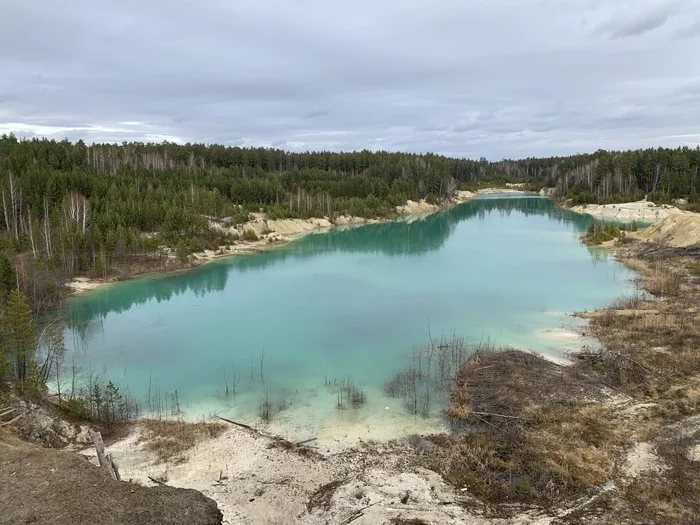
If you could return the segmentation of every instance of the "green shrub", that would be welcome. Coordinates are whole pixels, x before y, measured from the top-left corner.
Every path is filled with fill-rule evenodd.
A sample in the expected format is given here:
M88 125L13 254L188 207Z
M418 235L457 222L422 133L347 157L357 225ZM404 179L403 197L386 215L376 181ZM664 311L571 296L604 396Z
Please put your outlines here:
M243 235L243 239L247 241L258 241L259 239L258 235L256 234L255 230L249 228L244 230Z

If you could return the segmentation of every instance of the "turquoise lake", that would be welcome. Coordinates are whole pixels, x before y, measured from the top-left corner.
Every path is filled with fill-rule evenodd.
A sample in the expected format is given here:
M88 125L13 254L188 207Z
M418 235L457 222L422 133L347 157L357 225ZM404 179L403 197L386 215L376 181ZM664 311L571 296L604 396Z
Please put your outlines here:
M150 385L172 412L176 395L181 409L190 417L217 415L261 425L258 414L262 396L286 405L268 425L276 432L292 437L323 436L335 439L354 437L389 437L406 432L439 430L439 406L428 419L408 414L399 399L386 397L383 385L411 360L413 351L432 338L453 334L465 337L469 345L488 338L498 344L530 349L555 358L566 358L566 352L594 342L575 335L585 327L567 313L600 307L634 291L633 274L603 252L585 247L578 238L595 219L558 209L550 198L526 195L510 196L488 195L418 220L369 225L309 234L293 242L262 253L218 260L188 271L133 280L111 285L71 299L67 306L73 328L66 333L69 349L82 370L105 375L146 404ZM337 410L338 381L351 381L368 395L366 405L357 409ZM236 381L236 395L224 393Z

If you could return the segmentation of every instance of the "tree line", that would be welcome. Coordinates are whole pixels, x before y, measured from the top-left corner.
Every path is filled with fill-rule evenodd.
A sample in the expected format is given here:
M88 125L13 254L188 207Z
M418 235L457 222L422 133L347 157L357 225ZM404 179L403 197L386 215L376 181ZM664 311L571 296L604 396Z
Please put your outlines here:
M436 202L450 196L457 187L497 179L529 182L533 188L554 187L557 195L578 203L609 202L648 195L661 202L682 198L697 204L700 149L656 149L619 152L599 151L593 154L494 162L450 158L438 155L360 151L344 153L319 152L291 153L275 149L230 147L196 144L157 144L87 145L81 141L19 140L11 135L0 136L0 169L2 206L0 216L0 251L7 254L25 253L68 276L89 273L105 276L115 264L137 257L151 258L167 245L183 255L233 241L208 227L208 218L230 217L234 224L245 222L252 211L265 210L271 218L351 215L368 217L391 216L396 205L423 198Z

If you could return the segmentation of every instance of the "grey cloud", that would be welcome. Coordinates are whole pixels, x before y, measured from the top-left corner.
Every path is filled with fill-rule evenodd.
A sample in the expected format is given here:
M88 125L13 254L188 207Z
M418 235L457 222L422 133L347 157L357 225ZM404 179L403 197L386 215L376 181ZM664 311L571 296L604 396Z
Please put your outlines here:
M664 2L646 11L638 10L632 8L619 12L616 17L609 22L605 24L599 29L600 33L605 34L614 39L639 36L654 30L664 25L672 14L675 7L674 2Z
M321 117L329 114L330 110L331 109L325 108L327 109L323 109L313 110L307 113L302 116L303 119L311 119Z
M106 0L74 0L69 7L36 0L4 0L0 32L0 133L92 141L163 140L277 147L293 150L391 149L488 158L560 154L605 148L684 144L699 133L700 105L693 90L698 80L689 65L695 59L686 41L661 36L682 33L684 20L700 15L696 1L672 4L667 10L648 0L491 1L417 0L342 3L313 0L295 3L284 0L213 0L203 5L185 0L125 0L117 4ZM621 37L635 35L634 45ZM618 13L642 13L622 18Z
M690 23L683 26L678 32L677 36L680 38L692 38L700 36L700 17L696 17L695 19L690 21Z

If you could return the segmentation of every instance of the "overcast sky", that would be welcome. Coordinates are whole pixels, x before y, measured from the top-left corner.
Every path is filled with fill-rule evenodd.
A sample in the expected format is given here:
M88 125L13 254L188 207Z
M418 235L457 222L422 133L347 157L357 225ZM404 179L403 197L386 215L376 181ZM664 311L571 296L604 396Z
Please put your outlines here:
M383 149L496 159L654 146L697 145L700 141L700 0L239 0L0 0L0 132L93 142L150 141L200 142L247 146L271 146L291 150Z

